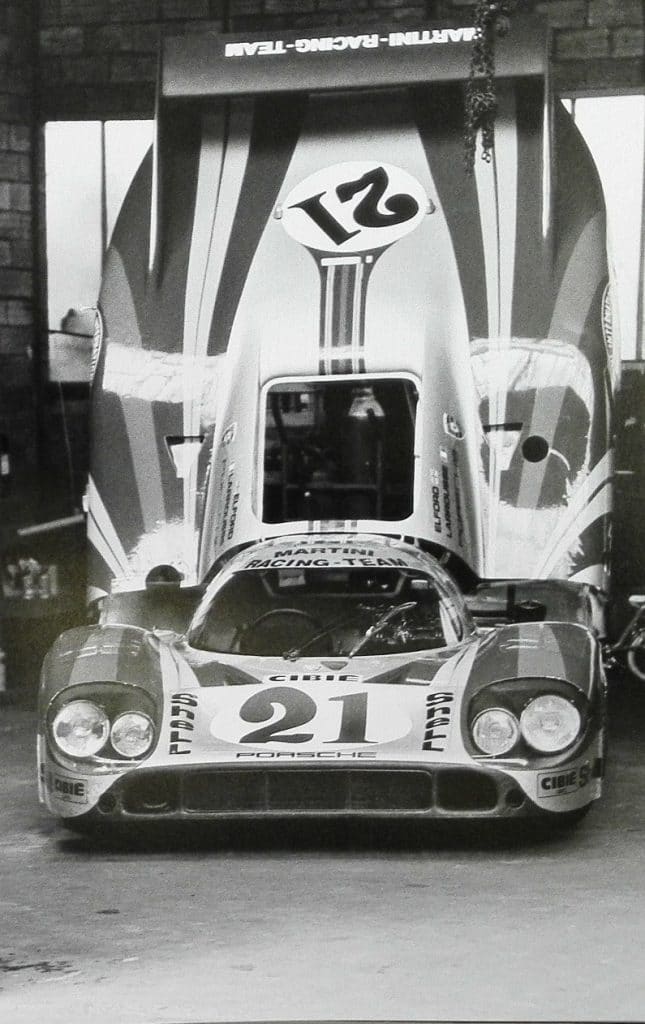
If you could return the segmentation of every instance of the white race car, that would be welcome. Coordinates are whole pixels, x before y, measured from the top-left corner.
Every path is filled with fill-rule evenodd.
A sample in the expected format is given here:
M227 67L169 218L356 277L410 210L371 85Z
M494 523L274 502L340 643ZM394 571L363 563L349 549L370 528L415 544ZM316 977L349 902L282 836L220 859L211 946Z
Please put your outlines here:
M325 534L284 537L253 545L234 556L202 592L165 583L105 600L100 624L63 633L47 656L43 671L39 749L41 797L54 813L75 824L275 817L496 818L545 815L563 822L582 813L600 794L603 769L605 684L593 622L593 590L550 581L546 588L554 606L570 604L566 621L544 621L545 603L517 601L513 617L533 620L477 628L456 585L434 557L405 542L372 535Z
M546 817L563 823L600 796L604 751L603 598L610 593L614 408L620 361L606 242L604 201L596 169L571 117L549 91L543 29L517 19L496 51L495 159L463 172L464 111L474 28L366 33L309 39L296 32L259 40L202 35L162 41L155 144L132 181L106 255L98 305L91 419L92 450L88 497L89 601L101 605L100 624L64 633L45 658L40 699L39 749L41 797L55 813L75 822L261 816Z

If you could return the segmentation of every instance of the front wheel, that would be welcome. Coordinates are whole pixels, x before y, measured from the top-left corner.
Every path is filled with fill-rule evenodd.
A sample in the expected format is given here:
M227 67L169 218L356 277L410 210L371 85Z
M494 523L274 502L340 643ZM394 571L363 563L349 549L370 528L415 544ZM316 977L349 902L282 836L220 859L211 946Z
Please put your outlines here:
M645 681L645 631L639 631L631 642L626 659L629 670L641 681Z

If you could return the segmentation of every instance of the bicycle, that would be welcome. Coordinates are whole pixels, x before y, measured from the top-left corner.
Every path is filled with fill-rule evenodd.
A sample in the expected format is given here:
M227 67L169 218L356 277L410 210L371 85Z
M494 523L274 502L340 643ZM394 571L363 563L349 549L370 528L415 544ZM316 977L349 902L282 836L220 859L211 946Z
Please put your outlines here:
M629 671L641 681L645 681L645 594L633 594L628 598L629 604L635 610L616 640L605 647L605 660L608 667L613 667L617 661L624 659Z

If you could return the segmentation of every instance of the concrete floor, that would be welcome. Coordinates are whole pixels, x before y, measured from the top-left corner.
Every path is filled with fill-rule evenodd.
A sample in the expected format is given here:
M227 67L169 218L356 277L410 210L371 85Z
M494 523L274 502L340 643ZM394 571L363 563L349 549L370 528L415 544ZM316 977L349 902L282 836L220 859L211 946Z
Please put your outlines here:
M2 767L0 857L0 1019L15 1024L156 1024L160 1022L308 1020L641 1021L645 1018L645 894L643 860L645 833L645 690L629 682L612 690L610 770L604 799L574 833L549 839L485 838L478 832L429 838L406 831L314 830L275 834L253 830L134 849L98 847L63 830L37 805L33 761L35 713L21 706L0 707L0 763Z

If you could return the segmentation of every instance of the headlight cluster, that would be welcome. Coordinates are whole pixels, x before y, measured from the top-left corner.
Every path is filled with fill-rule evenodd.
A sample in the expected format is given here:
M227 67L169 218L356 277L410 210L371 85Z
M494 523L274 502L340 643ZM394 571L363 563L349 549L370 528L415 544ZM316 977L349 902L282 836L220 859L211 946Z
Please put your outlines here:
M77 699L64 704L56 713L51 723L51 735L54 743L62 753L72 758L84 758L98 755L123 757L128 759L142 757L151 749L155 736L154 724L150 716L142 711L132 710L120 713L111 718L99 704L89 699Z
M564 750L574 742L580 733L582 722L580 711L569 699L557 694L548 693L537 696L529 701L518 716L507 708L493 707L482 710L474 719L471 725L473 741L482 753L493 756L500 756L513 749L521 736L532 749L541 754L557 753Z

